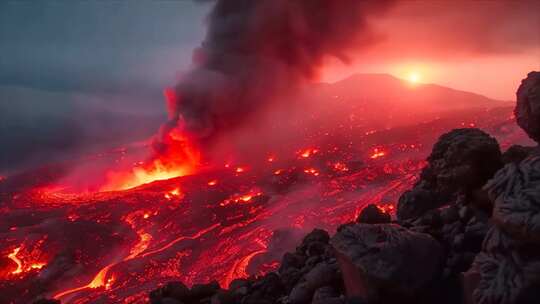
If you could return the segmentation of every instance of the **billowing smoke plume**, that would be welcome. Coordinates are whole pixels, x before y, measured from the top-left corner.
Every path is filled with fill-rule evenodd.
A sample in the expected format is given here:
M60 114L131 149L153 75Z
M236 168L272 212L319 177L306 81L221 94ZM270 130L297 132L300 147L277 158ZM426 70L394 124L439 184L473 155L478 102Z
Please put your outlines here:
M211 141L224 131L239 125L249 117L278 97L284 95L317 76L318 69L326 56L334 56L346 61L349 51L373 42L374 36L368 29L368 17L380 13L390 6L390 1L324 0L217 0L210 15L207 35L200 48L194 52L194 69L185 76L168 97L170 120L163 130L165 134L172 129L179 129L201 142Z

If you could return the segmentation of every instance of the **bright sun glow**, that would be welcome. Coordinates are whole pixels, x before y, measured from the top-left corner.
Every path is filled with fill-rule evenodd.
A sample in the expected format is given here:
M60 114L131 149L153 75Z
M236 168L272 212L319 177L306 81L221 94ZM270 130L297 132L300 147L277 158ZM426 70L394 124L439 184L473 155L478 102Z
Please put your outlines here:
M419 82L421 78L419 73L415 72L412 72L408 74L407 79L409 82L415 84Z

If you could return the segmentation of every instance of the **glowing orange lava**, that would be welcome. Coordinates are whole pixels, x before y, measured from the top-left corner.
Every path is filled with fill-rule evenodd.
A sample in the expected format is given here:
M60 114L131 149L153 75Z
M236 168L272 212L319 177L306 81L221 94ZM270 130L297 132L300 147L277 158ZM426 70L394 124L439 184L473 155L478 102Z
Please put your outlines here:
M349 169L345 163L339 162L335 162L333 168L337 171L345 172L349 170Z
M64 291L53 296L55 299L59 299L65 296L88 288L93 289L100 288L104 288L107 290L111 289L114 282L114 276L107 277L110 269L119 263L113 262L100 270L90 283L82 286ZM133 259L137 257L148 248L152 237L151 235L142 231L138 231L139 238L139 242L130 250L130 254L119 262L126 261ZM130 225L133 225L132 220L129 216L126 220Z
M163 144L166 148L158 153L148 162L137 163L134 167L127 171L113 172L109 172L108 176L108 182L101 189L102 191L121 190L129 189L158 180L165 180L177 177L193 174L200 165L200 152L186 135L178 128L173 128L162 137Z
M183 193L181 193L180 188L176 188L164 194L164 196L165 198L170 200L174 198L181 198L183 195Z
M304 170L304 173L313 175L314 176L319 176L319 171L313 168L309 168Z
M238 195L240 194L234 195L230 198L220 203L220 206L224 206L228 205L232 203L247 203L251 201L254 198L262 195L261 191L257 189L253 189L248 192L249 193Z
M370 157L372 159L376 159L382 157L386 155L386 152L378 149L379 148L375 148L373 152Z
M303 150L298 153L301 158L308 158L315 154L319 152L319 150L315 148L310 148Z
M16 247L7 257L10 259L17 265L17 268L10 273L14 275L25 273L35 269L39 270L43 268L46 264L47 263L36 262L32 262L29 264L24 262L24 256L23 258L19 257L22 247Z
M385 203L387 204L378 204L376 205L378 209L384 213L392 214L395 210L395 208L394 204L390 203Z
M17 256L17 255L22 247L18 247L13 250L13 252L8 255L8 258L15 262L17 265L17 269L13 271L12 270L12 274L18 274L22 272L22 262Z

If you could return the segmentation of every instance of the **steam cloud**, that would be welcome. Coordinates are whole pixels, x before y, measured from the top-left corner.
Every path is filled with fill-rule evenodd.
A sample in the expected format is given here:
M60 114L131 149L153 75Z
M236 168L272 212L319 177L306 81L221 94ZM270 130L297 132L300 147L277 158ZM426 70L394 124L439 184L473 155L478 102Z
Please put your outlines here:
M210 142L223 131L234 127L278 97L284 95L317 76L318 69L326 56L333 56L346 61L348 52L371 43L376 37L369 31L368 22L370 16L384 12L393 1L323 0L234 0L217 0L210 15L207 35L200 48L194 51L194 67L175 88L175 95L169 98L169 109L170 119L164 128L165 132L177 128L202 142Z

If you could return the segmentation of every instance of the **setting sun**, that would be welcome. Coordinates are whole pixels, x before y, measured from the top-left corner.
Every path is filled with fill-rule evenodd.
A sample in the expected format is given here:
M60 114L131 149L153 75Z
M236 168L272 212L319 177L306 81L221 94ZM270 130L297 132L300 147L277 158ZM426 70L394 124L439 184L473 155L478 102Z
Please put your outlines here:
M421 78L419 73L415 72L412 72L408 74L407 79L409 82L415 84L419 82Z

